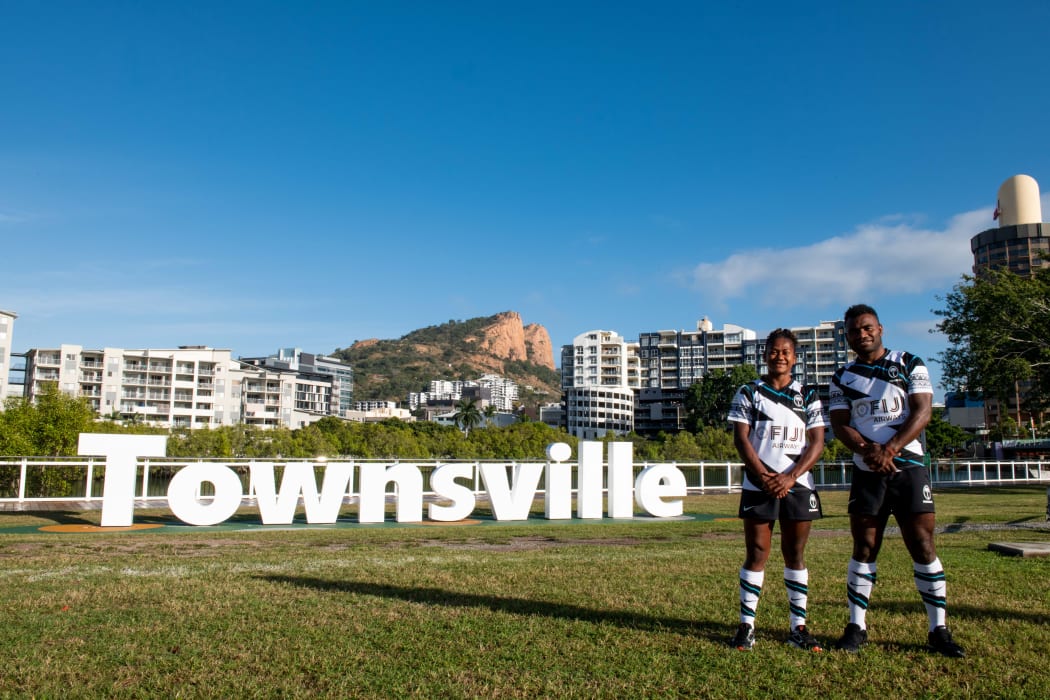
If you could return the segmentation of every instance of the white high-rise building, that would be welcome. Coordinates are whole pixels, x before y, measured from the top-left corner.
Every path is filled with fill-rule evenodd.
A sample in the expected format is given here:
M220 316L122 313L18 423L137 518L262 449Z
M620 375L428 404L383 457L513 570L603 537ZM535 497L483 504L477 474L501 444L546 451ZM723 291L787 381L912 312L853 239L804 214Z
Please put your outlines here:
M200 347L169 349L137 349L107 348L100 350L86 349L79 345L63 344L59 348L31 349L26 353L25 394L31 401L42 392L46 384L53 383L65 394L86 398L91 407L102 416L141 421L165 426L194 428L238 423L240 418L239 393L235 398L232 385L234 364L229 351Z
M660 432L674 433L685 427L685 397L689 387L711 374L727 371L741 365L751 365L761 375L768 370L764 362L765 336L751 329L727 323L718 331L706 317L698 322L694 330L664 330L640 333L637 344L624 344L625 348L632 348L634 365L625 375L625 384L634 391L633 430L644 435L654 435ZM562 383L566 404L566 422L573 435L597 427L589 423L591 416L581 417L582 406L570 407L570 391L615 377L617 372L607 363L616 356L610 348L601 347L606 340L616 344L624 341L614 334L607 336L601 330L577 336L573 346L564 346L562 358ZM801 382L826 387L834 371L850 358L841 321L822 321L819 325L791 328L798 340L798 359L793 376Z
M562 388L565 395L567 432L581 439L598 439L608 433L623 434L630 432L634 426L634 393L640 386L637 342L628 342L613 331L594 330L575 336L573 344L562 347Z
M490 405L494 406L498 411L511 412L518 397L518 386L513 380L494 374L484 374L477 381L477 385L491 389Z
M239 358L240 363L283 373L292 372L299 378L295 394L295 409L303 412L342 416L353 408L353 374L350 364L333 357L304 352L298 348L282 348L275 354L265 357ZM322 398L328 400L326 404L319 403ZM328 390L320 389L327 384Z
M11 367L11 353L14 322L17 316L14 312L7 311L0 309L0 409L1 411L3 402L9 395L9 375Z
M835 321L821 321L818 326L795 327L790 328L798 340L797 353L798 360L794 374L803 383L827 387L834 372L856 356L850 349L845 338L845 323L842 319ZM768 369L763 360L759 368L760 373L765 373ZM764 339L758 355L760 359L764 357Z
M26 397L33 401L50 382L70 396L83 397L100 416L148 423L160 426L192 429L241 423L263 427L283 426L295 429L327 415L332 404L332 381L327 378L314 380L300 377L294 372L251 366L232 359L230 350L187 345L176 349L134 349L110 348L91 350L78 345L64 344L58 348L29 350L26 354Z
M486 391L476 392L479 396L479 406L493 405L497 411L512 412L519 396L518 386L513 380L494 374L484 374L479 379L466 381L430 380L428 392L409 392L407 399L410 410L417 410L438 402L453 402L458 401L473 388L480 388Z

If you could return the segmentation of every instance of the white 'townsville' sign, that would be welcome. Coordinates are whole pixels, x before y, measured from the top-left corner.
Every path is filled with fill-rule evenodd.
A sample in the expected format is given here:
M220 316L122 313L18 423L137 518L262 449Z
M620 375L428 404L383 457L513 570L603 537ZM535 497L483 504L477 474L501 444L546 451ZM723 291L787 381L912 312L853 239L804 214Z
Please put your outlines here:
M603 518L603 498L610 518L633 518L635 504L651 517L681 516L687 484L683 473L671 464L652 465L633 477L633 443L609 443L608 470L603 467L602 442L580 442L578 464L565 463L572 451L566 443L554 443L547 448L548 463L508 464L504 462L479 462L478 469L495 519L503 521L526 520L544 476L544 517L548 519L572 519L572 469L577 473L576 505L578 518ZM395 515L397 522L418 522L424 520L423 474L417 465L409 463L359 463L351 462L326 462L319 492L313 463L287 463L278 486L274 462L252 462L248 465L262 524L291 524L301 497L308 524L335 523L356 470L358 477L358 521L364 523L384 522L388 484L395 483ZM99 434L80 434L79 454L104 456L106 460L101 525L129 527L133 521L137 458L164 456L166 437ZM229 466L220 463L196 463L185 466L172 477L167 494L169 508L177 518L190 525L217 525L233 516L245 496L239 476ZM476 509L476 493L460 481L473 479L474 464L455 463L437 467L430 475L429 486L440 502L426 505L429 520L451 522L465 519ZM205 502L196 497L204 481L214 485L215 497Z

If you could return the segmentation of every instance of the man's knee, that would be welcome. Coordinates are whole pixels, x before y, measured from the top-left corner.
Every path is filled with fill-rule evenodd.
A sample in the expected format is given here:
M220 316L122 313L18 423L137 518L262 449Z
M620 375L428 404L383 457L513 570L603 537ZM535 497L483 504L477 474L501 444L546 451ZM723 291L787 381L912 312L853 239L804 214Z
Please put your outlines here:
M929 564L937 558L934 534L935 530L935 519L933 513L921 513L914 516L906 524L902 523L901 533L906 545L914 561L919 564Z

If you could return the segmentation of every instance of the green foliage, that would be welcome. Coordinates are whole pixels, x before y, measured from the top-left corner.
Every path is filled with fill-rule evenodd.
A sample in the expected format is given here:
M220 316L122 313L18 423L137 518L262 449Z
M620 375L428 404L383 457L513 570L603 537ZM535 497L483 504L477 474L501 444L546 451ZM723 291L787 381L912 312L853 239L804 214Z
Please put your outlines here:
M523 360L505 360L503 372L510 377L521 376L538 378L542 386L553 388L560 387L561 377L557 371L545 366L536 364Z
M1025 437L1025 433L1015 419L1008 415L1003 415L997 424L990 426L989 430L988 439L994 441L1020 439Z
M1038 409L1050 405L1050 274L1050 268L1042 268L1029 278L1006 270L990 270L977 277L966 276L944 299L945 308L933 311L943 319L936 328L947 336L951 346L940 355L943 371L942 383L947 388L983 393L987 396L1005 400L1016 393L1018 381L1031 383L1023 393L1029 407Z
M684 401L686 413L685 425L687 430L697 433L704 427L725 427L732 399L739 387L759 377L752 365L737 365L729 371L718 370L709 374L688 388Z
M685 431L681 431L676 434L669 437L664 444L663 456L663 460L670 461L692 462L701 461L703 457L701 449L698 444L692 433Z
M704 460L738 461L738 454L734 444L732 434L728 429L711 426L706 426L699 431L696 436L696 442Z
M853 458L853 454L851 450L837 438L833 438L826 443L821 456L821 460L828 463L835 462L850 462ZM826 428L826 435L831 433L830 428Z
M973 437L967 432L943 419L943 409L935 409L925 430L926 442L926 448L932 458L937 458L951 456L955 450L963 447Z
M338 454L336 443L329 439L328 433L313 426L307 429L293 431L282 427L263 430L252 426L238 425L217 427L209 430L181 430L173 432L168 441L168 455L174 457L293 458L308 458Z
M26 455L53 456L76 455L79 433L90 431L95 415L85 399L72 398L60 392L55 384L47 384L34 403L19 398L9 399L5 404L5 410L0 413L0 455Z

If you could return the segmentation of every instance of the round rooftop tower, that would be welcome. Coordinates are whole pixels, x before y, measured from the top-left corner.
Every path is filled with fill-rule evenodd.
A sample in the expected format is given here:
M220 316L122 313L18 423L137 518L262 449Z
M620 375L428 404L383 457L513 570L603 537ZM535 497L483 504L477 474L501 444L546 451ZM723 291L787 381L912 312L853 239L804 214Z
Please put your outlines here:
M971 238L971 248L974 258L973 272L978 275L982 270L1004 268L1021 275L1031 275L1037 269L1050 265L1050 224L1043 225L1038 183L1031 176L1020 174L1007 179L999 188L997 205L993 218L998 220L998 227L985 230Z
M1039 186L1035 179L1027 175L1020 174L1009 178L999 187L996 214L1000 227L1042 223L1042 218Z

